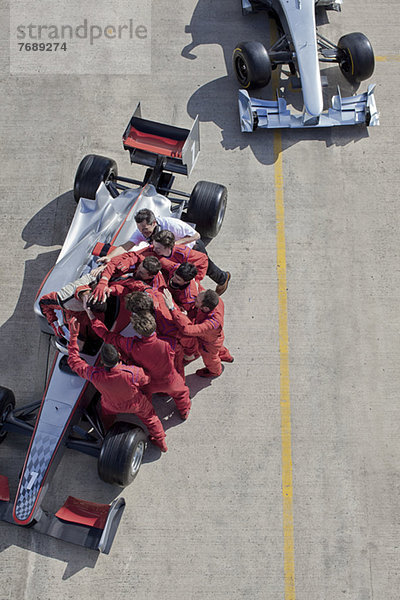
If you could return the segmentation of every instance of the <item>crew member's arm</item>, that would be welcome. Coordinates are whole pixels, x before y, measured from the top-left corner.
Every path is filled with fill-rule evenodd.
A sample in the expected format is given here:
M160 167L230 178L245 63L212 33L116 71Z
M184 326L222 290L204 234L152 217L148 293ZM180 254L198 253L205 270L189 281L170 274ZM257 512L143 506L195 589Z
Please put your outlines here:
M141 367L134 365L134 375L135 379L134 383L140 388L144 387L150 383L150 378Z
M116 296L124 296L131 292L136 291L143 291L152 290L151 286L140 280L136 280L133 278L129 278L117 282L113 281L110 285L110 290L111 295Z
M112 258L116 257L129 251L134 247L134 243L129 241L124 244L113 249L110 253L105 256L98 258L97 262L100 264L106 264L110 262Z
M188 317L179 310L176 310L174 304L171 293L168 289L163 292L166 304L171 313L173 320L183 334L189 337L202 337L206 332L215 330L219 328L220 324L214 315L212 315L202 323L198 324L193 324Z
M163 228L169 230L174 234L177 245L185 245L196 241L200 239L200 235L190 224L178 219L168 217L163 220L161 220Z
M105 265L100 265L97 267L91 270L89 274L91 276L96 277L104 270L106 265L104 264Z
M220 328L220 324L214 316L211 316L206 320L202 323L198 324L193 324L187 316L178 310L172 311L172 316L175 323L183 334L190 337L202 337L205 333L209 331L213 331Z
M136 230L128 241L124 243L124 244L113 249L107 256L99 258L97 262L106 264L110 262L111 259L130 251L135 251L147 246L148 244L145 237L141 233L137 228Z
M70 339L68 347L68 363L71 369L75 372L81 377L85 379L91 379L92 372L94 368L87 364L79 355L79 350L77 340L79 332L79 324L76 318L72 318L69 322Z
M137 254L134 252L125 252L122 256L117 256L110 261L102 273L99 281L91 296L92 299L98 302L104 302L110 294L109 281L113 275L126 273L133 265L137 263L139 259Z
M187 235L181 238L176 240L176 244L181 245L185 245L194 241L198 241L196 240L200 239L200 234L196 231L194 229L194 234L192 235Z
M115 296L120 296L124 295L128 288L126 287L126 283L130 283L130 278L126 281L118 282L114 282L109 286L110 294L110 295Z

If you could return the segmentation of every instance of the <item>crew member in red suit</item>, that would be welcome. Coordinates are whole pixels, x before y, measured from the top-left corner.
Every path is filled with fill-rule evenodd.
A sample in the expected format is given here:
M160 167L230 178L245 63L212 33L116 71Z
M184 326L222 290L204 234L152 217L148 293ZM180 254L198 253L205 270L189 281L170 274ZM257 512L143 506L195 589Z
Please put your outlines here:
M175 244L175 235L170 231L166 230L162 230L154 234L151 245L147 248L138 252L143 256L156 255L159 259L162 265L163 270L168 270L172 264L180 264L189 262L197 267L196 281L200 281L206 276L208 265L208 258L206 254L192 249L187 246Z
M150 435L150 440L164 452L168 451L165 441L166 436L160 420L157 416L151 403L139 388L148 385L150 379L139 366L126 366L120 362L120 355L114 346L107 344L102 346L101 354L102 366L94 367L90 366L80 357L77 342L77 338L79 331L79 322L74 318L69 322L70 336L68 364L79 376L91 382L101 394L101 406L103 419L106 426L110 426L118 413L132 413L138 416L147 428Z
M223 344L224 340L223 323L224 325L224 306L223 302L215 291L211 290L207 290L202 292L197 296L195 306L196 304L197 312L193 323L189 318L180 311L175 309L171 294L169 290L165 290L164 295L166 303L175 321L185 335L196 337L198 340L198 349L203 359L205 367L196 371L196 374L202 377L218 377L222 372L222 366L221 361L232 362L234 360L229 351Z
M140 315L132 314L131 321L136 337L125 337L109 331L103 323L95 317L91 310L87 308L87 313L92 322L92 326L96 334L100 336L105 342L113 344L121 352L124 362L140 365L150 377L150 382L144 390L149 399L153 393L163 392L169 394L173 399L183 420L187 419L191 405L189 390L182 377L177 371L174 365L174 353L169 344L165 341L157 338L156 331L156 321L150 313L145 313Z
M112 259L105 268L97 285L92 294L93 301L105 301L114 288L114 293L124 295L130 291L130 285L136 280L146 281L150 286L157 288L166 284L161 272L161 265L159 260L154 256L142 256L135 252L128 252Z
M96 268L73 282L67 284L62 288L56 292L51 292L42 296L39 301L39 305L42 313L46 318L49 324L58 338L68 338L68 324L71 318L76 317L80 325L80 334L79 339L82 347L84 341L99 339L92 330L90 322L85 312L85 304L91 294L97 280L97 276L103 269ZM106 303L95 303L92 307L100 319L104 319L104 313L106 309ZM62 318L59 321L56 311L61 311Z
M149 288L143 288L143 291L135 291L128 295L125 300L127 310L137 314L142 314L149 311L154 317L156 321L156 330L158 338L168 342L175 354L174 363L179 374L184 378L184 357L195 353L197 347L194 339L183 335L173 320L170 312L166 306L164 296L160 291Z
M195 279L197 272L196 267L190 263L183 263L177 267L176 265L168 271L167 284L174 300L178 306L186 311L190 320L194 319L197 310L195 306L195 300L199 293L205 289Z

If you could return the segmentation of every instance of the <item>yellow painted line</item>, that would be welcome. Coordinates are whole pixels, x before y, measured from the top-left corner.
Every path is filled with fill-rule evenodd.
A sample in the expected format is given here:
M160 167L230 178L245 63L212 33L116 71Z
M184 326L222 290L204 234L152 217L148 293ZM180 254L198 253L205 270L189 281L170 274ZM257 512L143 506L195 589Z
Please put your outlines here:
M283 168L282 161L282 140L280 130L274 130L274 160L276 231L278 290L279 316L280 387L281 431L282 485L283 515L284 551L284 578L285 600L295 600L294 536L293 515L293 492L292 469L290 385L289 368L289 346L287 300L286 252L284 202Z
M284 185L282 151L282 137L280 129L275 129L273 140L274 163L275 201L278 292L279 324L280 389L281 442L282 484L283 526L284 550L283 554L284 564L284 600L295 600L294 522L293 513L293 472L291 434L291 414L290 391L288 315L286 253L284 195ZM278 70L272 72L272 88L276 98L276 91L279 87L279 79ZM272 43L278 39L278 31L274 28L272 35Z
M375 61L380 62L389 62L393 61L396 62L400 62L400 55L388 55L386 56L375 56Z
M280 130L274 130L273 146L274 150L275 207L276 217L276 236L277 258L279 319L280 386L281 436L282 484L283 519L284 551L284 600L295 600L294 522L293 511L293 471L291 433L291 413L290 390L288 314L287 305L287 281L285 225L284 194L283 164L282 159L282 139ZM378 62L393 61L400 61L400 55L376 56L374 60ZM272 77L273 88L277 89L280 82L275 72Z

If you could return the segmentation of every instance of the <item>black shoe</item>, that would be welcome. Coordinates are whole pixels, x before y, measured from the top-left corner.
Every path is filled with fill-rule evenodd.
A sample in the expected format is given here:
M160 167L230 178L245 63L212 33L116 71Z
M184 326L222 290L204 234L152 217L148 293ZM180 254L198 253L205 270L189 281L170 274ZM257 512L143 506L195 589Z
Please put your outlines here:
M230 272L227 271L226 274L227 276L225 281L223 284L217 285L215 290L218 295L221 296L226 290L228 286L231 276Z

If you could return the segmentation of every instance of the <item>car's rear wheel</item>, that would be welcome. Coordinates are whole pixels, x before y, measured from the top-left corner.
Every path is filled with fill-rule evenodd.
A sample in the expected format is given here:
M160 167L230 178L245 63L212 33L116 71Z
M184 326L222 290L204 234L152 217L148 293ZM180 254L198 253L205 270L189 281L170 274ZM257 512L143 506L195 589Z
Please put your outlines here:
M374 57L374 53L370 42L366 36L359 32L355 32L342 36L339 40L337 45L341 52L339 58L339 66L345 78L352 84L358 83L369 78L373 74L375 62Z
M0 386L0 443L2 443L6 437L8 432L4 430L4 424L6 421L8 415L15 407L15 398L14 394L10 389Z
M235 49L233 53L233 68L236 76L241 86L245 88L260 88L266 86L271 79L272 67L270 58L266 49L262 43L255 41L250 41L246 42L241 42Z
M74 197L77 203L82 198L95 199L96 193L101 182L107 182L114 179L118 174L118 170L116 162L112 159L105 157L91 154L84 157L80 163L77 170L74 183Z
M196 224L196 228L202 237L208 238L212 238L216 236L221 228L225 213L227 201L227 188L222 185L205 181L199 181L193 189L189 201L185 220Z
M141 428L125 422L115 422L106 434L102 445L98 462L98 472L99 476L103 481L123 487L127 486L134 480L137 475L141 465L146 445L147 436Z

